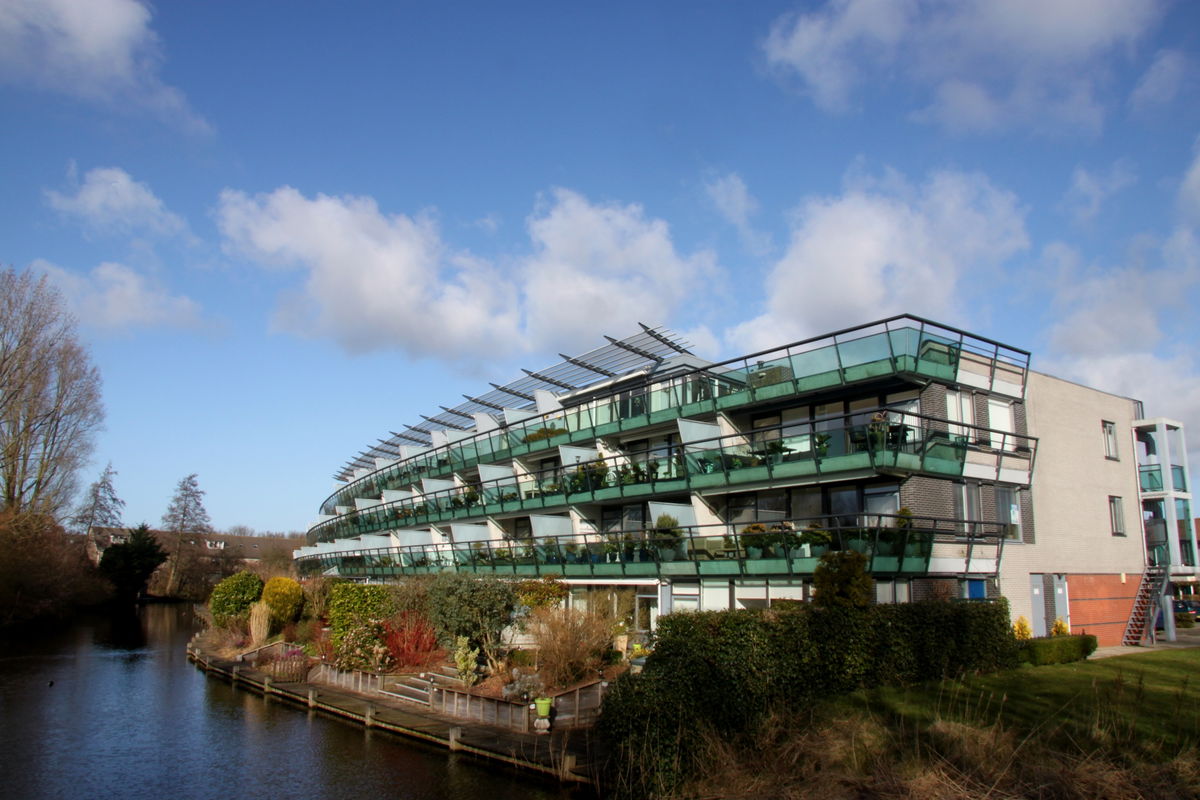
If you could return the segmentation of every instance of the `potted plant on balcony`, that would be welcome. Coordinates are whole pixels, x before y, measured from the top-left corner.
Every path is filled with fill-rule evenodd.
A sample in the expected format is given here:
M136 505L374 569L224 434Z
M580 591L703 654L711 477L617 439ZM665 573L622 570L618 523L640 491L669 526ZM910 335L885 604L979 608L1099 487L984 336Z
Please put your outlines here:
M742 545L745 549L747 558L754 559L762 558L764 550L770 545L772 538L768 532L766 526L760 523L753 523L742 529L740 538Z
M800 543L806 547L810 557L819 557L827 551L833 540L832 534L821 526L819 522L814 520L799 535Z
M654 538L659 554L660 561L671 561L675 560L678 548L682 541L682 534L677 518L668 514L662 514L657 517L654 526Z
M790 554L798 555L797 551L801 543L800 536L796 533L794 524L789 521L783 521L772 526L771 531L774 535L773 547L777 556L783 558L788 558Z
M659 460L655 458L650 458L645 464L645 470L646 480L653 481L657 479L660 466Z

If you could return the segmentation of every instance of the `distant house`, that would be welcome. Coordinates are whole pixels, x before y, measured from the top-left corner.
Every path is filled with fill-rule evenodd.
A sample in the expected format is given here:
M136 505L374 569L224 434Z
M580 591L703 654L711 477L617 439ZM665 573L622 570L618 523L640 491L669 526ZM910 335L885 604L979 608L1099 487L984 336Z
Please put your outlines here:
M215 533L202 534L177 532L152 529L151 533L168 554L168 561L161 566L149 580L150 594L203 599L214 584L226 576L245 568L253 568L266 560L285 565L292 559L295 550L304 544L304 539L273 535L255 536ZM112 545L127 542L131 534L127 528L92 527L87 533L86 552L91 562L98 564L105 550Z

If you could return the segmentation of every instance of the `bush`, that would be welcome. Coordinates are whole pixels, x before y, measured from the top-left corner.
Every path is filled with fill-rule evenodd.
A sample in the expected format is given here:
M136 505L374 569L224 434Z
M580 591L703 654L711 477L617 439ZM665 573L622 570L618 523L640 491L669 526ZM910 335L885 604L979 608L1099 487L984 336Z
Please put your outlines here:
M262 591L261 599L270 609L271 621L277 629L298 618L304 602L304 591L298 582L290 578L284 577L274 577L267 581Z
M873 581L867 572L867 557L861 553L851 550L828 552L822 556L813 576L814 604L825 607L842 606L865 608L871 605L874 599Z
M1020 642L1019 658L1023 662L1037 666L1072 662L1084 660L1095 650L1098 644L1097 636L1082 634L1084 635L1064 635L1030 639Z
M694 732L707 727L729 737L752 729L773 709L802 709L816 699L865 687L923 681L1015 666L1017 657L1006 602L958 603L932 602L856 607L847 603L824 607L792 603L765 611L743 610L665 615L660 619L655 648L641 675L619 679L606 699L598 729L615 756L614 772L619 786L638 786L638 791L665 793L694 767L700 741Z
M1195 627L1195 619L1190 613L1175 613L1175 621L1178 628L1191 628Z
M539 579L522 580L516 584L515 589L518 603L531 609L556 606L569 596L569 591L566 584L549 576L544 576Z
M263 588L262 579L253 573L243 570L221 581L214 588L210 598L209 605L214 621L218 626L227 627L232 620L248 618L251 605L260 599Z
M333 586L329 594L328 617L335 649L340 648L341 639L350 632L369 623L379 623L393 616L395 612L393 594L387 586L362 584L342 583ZM381 637L380 644L384 643Z
M511 584L489 576L477 577L459 573L441 573L430 582L428 588L429 618L438 632L439 638L448 646L456 645L457 638L464 637L481 650L489 665L494 671L499 665L499 648L503 629L510 623L516 600Z
M385 642L393 661L399 667L424 667L436 660L439 654L436 633L431 623L421 614L415 611L403 611L385 623Z
M538 669L545 687L565 687L581 679L601 665L604 653L609 649L611 621L602 616L575 609L539 608L533 612L529 629L538 645Z
M386 644L386 631L383 621L373 620L354 625L344 632L342 636L334 641L333 648L335 665L338 669L380 673L389 671L394 665L394 661Z
M329 596L333 587L339 583L336 579L321 577L316 577L305 580L302 585L304 596L304 607L306 614L314 618L325 619L328 614Z

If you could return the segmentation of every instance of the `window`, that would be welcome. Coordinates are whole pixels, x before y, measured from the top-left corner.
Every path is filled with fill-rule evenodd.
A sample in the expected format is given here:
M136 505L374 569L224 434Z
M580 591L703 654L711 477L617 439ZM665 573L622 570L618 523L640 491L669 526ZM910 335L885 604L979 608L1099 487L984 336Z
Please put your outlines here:
M987 403L989 419L990 437L990 444L992 448L1011 450L1015 450L1015 441L1012 435L1015 431L1014 416L1011 402L992 398L988 398Z
M1116 429L1115 423L1110 421L1102 421L1102 426L1105 448L1105 457L1112 460L1119 460L1118 445Z
M1109 503L1111 530L1113 536L1122 536L1126 535L1124 522L1122 498L1117 496L1109 496Z
M974 425L973 398L970 393L959 391L947 391L946 396L947 418L951 423L964 423L960 425L949 424L949 432L951 436L964 437L968 436L967 426Z
M1005 532L1005 538L1011 540L1018 541L1022 540L1021 529L1021 520L1019 490L1013 487L1002 487L998 486L995 490L995 497L998 521L1008 526Z
M956 484L954 498L954 514L956 519L960 521L959 525L960 531L968 533L973 532L973 527L970 523L980 521L982 517L982 510L979 484L973 483Z

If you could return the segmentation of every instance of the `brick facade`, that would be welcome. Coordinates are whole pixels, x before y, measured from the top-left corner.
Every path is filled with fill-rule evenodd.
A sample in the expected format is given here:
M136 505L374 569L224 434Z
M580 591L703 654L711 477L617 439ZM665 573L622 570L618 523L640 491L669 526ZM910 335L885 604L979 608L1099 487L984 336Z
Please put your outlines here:
M1087 633L1097 636L1100 646L1120 645L1131 612L1138 587L1138 575L1128 575L1123 583L1120 575L1096 574L1068 574L1067 579L1072 633Z

